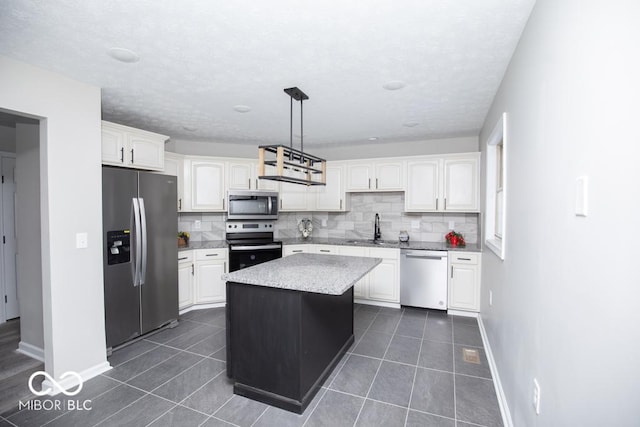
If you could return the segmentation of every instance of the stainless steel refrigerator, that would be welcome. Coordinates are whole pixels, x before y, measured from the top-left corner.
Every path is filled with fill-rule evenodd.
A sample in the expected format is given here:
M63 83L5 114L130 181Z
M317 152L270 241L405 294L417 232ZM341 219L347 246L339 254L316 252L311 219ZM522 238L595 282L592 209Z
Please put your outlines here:
M104 166L102 172L103 210L104 278L106 341L108 350L131 339L168 324L177 322L178 312L177 243L176 177L172 176Z

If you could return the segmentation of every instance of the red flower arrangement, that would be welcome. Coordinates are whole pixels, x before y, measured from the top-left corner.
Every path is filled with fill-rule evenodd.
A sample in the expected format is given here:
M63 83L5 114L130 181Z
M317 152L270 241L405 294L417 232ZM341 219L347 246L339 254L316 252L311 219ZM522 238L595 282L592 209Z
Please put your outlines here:
M447 242L450 246L465 246L466 244L463 235L454 231L450 231L446 236L445 234L445 238Z

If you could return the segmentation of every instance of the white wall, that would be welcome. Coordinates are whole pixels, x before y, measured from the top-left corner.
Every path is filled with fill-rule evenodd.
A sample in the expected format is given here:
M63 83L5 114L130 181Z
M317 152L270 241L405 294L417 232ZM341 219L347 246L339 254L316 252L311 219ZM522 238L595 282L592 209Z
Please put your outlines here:
M39 125L25 124L16 124L16 167L15 171L16 191L15 209L17 246L16 265L18 297L19 297L21 347L25 344L41 350L44 348L42 273L41 244L40 173L40 148Z
M640 235L640 155L640 76L640 4L636 1L601 2L538 0L480 134L482 147L503 110L508 113L508 173L506 258L503 263L491 251L484 251L482 270L482 317L515 426L638 426L638 405L640 393L640 346L638 342L640 287L637 272ZM583 174L589 177L589 214L586 218L574 216L575 179ZM536 417L532 403L534 376L541 385L541 413ZM488 304L488 291L493 290L493 307Z
M56 378L66 371L71 370L91 375L108 368L105 351L104 309L102 267L101 196L101 112L99 88L74 81L57 74L0 56L0 107L19 114L26 114L41 118L40 133L42 274L45 369ZM87 232L89 247L85 249L75 249L75 236L76 232Z
M366 158L380 158L384 157L472 152L479 152L478 140L477 136L466 137L448 138L408 142L393 142L383 141L360 144L327 144L319 145L305 144L305 151L328 160L344 160ZM201 155L249 158L257 159L257 144L238 144L219 142L206 142L171 140L165 148L169 151L191 155ZM299 141L294 141L294 148L299 148ZM287 140L284 145L289 145Z
M14 127L4 126L0 126L0 151L2 151L14 153L16 148L16 130Z

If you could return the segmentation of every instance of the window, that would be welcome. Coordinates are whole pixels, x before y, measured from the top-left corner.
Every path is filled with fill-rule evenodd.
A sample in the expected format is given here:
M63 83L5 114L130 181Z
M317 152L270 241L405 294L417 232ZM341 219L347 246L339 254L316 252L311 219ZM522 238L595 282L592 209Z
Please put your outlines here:
M507 178L506 171L507 139L506 125L507 123L507 116L504 112L487 140L486 155L486 169L487 173L486 188L486 203L485 228L486 232L485 243L488 247L502 259L504 259L504 249L506 216L505 212L506 204L506 182Z

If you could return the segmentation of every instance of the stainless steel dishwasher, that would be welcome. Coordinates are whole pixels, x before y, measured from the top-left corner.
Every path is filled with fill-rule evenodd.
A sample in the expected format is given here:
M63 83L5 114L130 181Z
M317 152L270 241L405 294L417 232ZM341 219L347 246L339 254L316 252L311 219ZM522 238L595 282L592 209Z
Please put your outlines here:
M443 310L447 310L448 282L447 251L402 249L400 263L400 301L402 305Z

